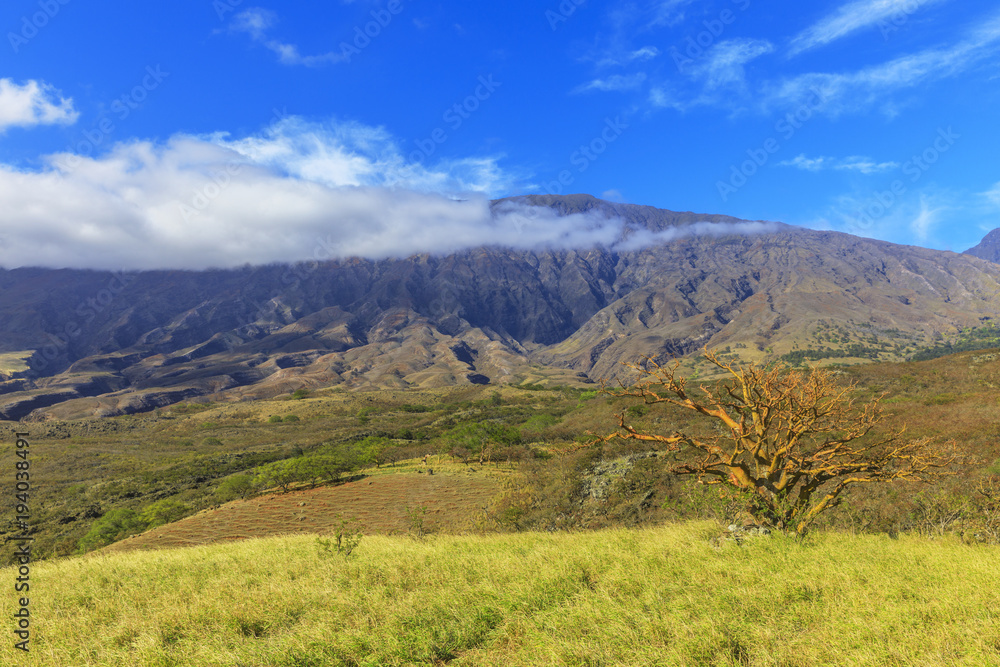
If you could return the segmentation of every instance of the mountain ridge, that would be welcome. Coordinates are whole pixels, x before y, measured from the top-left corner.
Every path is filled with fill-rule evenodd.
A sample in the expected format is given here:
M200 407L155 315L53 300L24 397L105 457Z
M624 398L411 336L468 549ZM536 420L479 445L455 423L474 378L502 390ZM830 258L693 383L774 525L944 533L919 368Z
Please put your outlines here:
M490 245L441 256L423 254L397 259L359 259L201 271L151 271L127 273L37 269L0 270L0 354L27 357L31 370L9 370L0 386L0 417L10 419L69 418L139 412L183 400L230 400L276 396L298 388L337 385L350 389L429 387L466 383L587 382L622 376L620 363L647 353L661 359L689 355L707 344L746 359L771 358L797 350L861 346L875 358L895 359L956 330L1000 318L1000 267L980 258L783 225L608 202L586 195L530 195L491 202L495 211L514 206L555 209L561 215L595 212L622 221L623 238L648 232L653 244L643 247L520 250Z

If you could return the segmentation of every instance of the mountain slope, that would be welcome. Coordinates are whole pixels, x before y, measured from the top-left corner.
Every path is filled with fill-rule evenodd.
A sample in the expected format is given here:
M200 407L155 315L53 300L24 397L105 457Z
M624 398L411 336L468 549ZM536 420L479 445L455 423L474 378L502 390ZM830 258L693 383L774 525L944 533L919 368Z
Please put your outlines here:
M965 254L971 255L993 262L1000 262L1000 228L991 231L975 246L963 252Z
M1000 316L1000 266L972 257L787 226L604 202L586 195L525 197L494 202L495 207L522 205L551 207L564 214L597 211L623 221L622 243L615 248L515 250L488 246L446 256L423 255L387 260L351 259L321 263L198 272L163 271L114 276L101 272L27 269L0 272L0 355L29 357L30 373L11 371L0 387L0 417L11 419L121 414L205 396L223 400L283 394L299 387L341 384L351 389L534 381L546 377L561 383L617 376L620 362L648 353L662 359L689 354L708 344L751 359L811 349L864 349L868 357L897 359L931 340ZM641 237L652 245L631 247Z

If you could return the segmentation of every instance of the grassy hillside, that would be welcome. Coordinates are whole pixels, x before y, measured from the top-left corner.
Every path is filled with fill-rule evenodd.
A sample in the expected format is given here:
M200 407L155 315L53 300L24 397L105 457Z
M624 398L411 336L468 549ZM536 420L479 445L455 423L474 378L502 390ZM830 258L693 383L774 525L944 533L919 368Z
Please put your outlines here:
M782 667L825 665L1000 665L1000 591L996 586L1000 550L962 544L956 540L837 534L816 535L804 543L775 538L712 547L709 538L719 530L709 523L692 523L651 529L491 536L444 536L423 540L400 537L365 537L351 557L321 555L314 537L296 536L183 549L84 556L39 564L32 570L33 624L32 664L39 667L102 666L297 667L343 665L753 665ZM7 641L0 648L2 664L22 664ZM9 567L0 573L9 582L15 575Z
M393 458L401 459L446 453L456 444L453 438L471 425L490 422L519 435L523 454L570 445L588 429L610 424L611 408L592 391L523 389L470 386L451 390L355 392L324 390L297 399L287 396L277 400L212 404L186 403L141 416L34 423L0 422L0 441L12 442L15 429L29 432L32 445L33 503L32 520L37 555L45 557L71 555L98 518L116 510L144 511L156 503L168 501L184 509L182 515L192 515L233 499L224 493L226 483L241 475L252 475L271 462L353 447L367 437L386 438ZM377 470L372 465L364 474L397 473L399 463ZM11 489L14 478L0 479L0 489Z
M172 503L170 521L186 516L210 522L232 510L217 507L234 498L224 492L233 479L252 475L271 462L356 446L367 437L387 437L397 460L429 454L441 473L458 438L478 425L490 424L520 438L517 486L493 505L495 522L514 529L590 528L644 525L670 519L721 516L704 492L666 476L667 459L628 460L593 483L594 466L643 454L635 449L594 448L566 456L552 454L576 446L589 432L607 433L615 424L613 413L631 404L579 389L497 388L484 386L430 391L346 392L322 389L299 399L211 404L181 404L149 415L16 425L32 433L34 489L32 518L37 556L72 555L99 518L115 510L147 511L157 503ZM843 380L857 380L859 400L883 394L890 425L906 425L909 436L958 441L960 449L982 461L932 485L898 485L858 489L853 502L827 517L830 526L888 532L923 530L952 514L986 474L1000 474L1000 351L973 351L924 362L866 364L843 368ZM694 431L708 427L698 416L657 406L633 411L629 418L642 429ZM279 496L278 505L288 502L290 522L322 528L339 513L351 514L354 498L333 507L311 504L300 510L296 499ZM379 523L401 508L387 496L357 517L369 532L398 531L402 519ZM420 503L433 509L461 499L462 512L479 513L489 492L484 485L454 495L421 496ZM239 534L263 536L281 530L285 520L240 522L230 530L216 527L220 534L239 533L244 523L253 530ZM469 468L457 462L451 470L465 478L500 469L507 474L511 466L479 465L476 457ZM362 471L366 476L405 472L412 482L421 466L398 463ZM477 516L454 517L445 523L464 526L476 524ZM0 437L10 442L16 424L0 423Z
M418 518L425 532L456 532L475 529L477 513L500 490L503 479L511 474L511 469L495 470L438 461L443 457L435 456L425 466L416 460L381 470L371 470L364 478L334 486L326 486L287 493L271 493L210 508L183 519L154 528L106 547L107 551L180 547L292 533L322 533L337 529L342 522L370 534L409 533Z

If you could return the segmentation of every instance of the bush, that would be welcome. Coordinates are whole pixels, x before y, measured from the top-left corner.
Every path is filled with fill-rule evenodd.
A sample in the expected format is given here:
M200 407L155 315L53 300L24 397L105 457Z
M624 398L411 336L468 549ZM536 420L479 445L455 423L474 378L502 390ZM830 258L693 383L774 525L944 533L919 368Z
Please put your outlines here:
M537 433L548 427L555 425L560 421L556 416L546 413L532 416L520 426L521 433Z
M305 398L309 395L309 391L305 389L300 388L292 392L291 397L294 400L301 400Z
M630 406L627 410L627 414L631 416L636 418L641 417L647 414L649 409L646 404L638 404Z
M218 438L210 437L203 440L203 446L208 447L220 447L224 444Z
M285 417L284 417L283 421L286 423L292 423L299 422L300 420L299 416L293 415L289 415Z
M331 540L317 537L316 542L320 558L331 558L335 555L340 555L347 559L358 546L363 537L361 531L356 527L349 527L346 520L341 519L340 524L334 533Z
M176 521L184 517L191 511L191 507L184 503L175 499L170 498L166 498L161 500L157 501L143 509L140 515L141 519L147 524L146 528L151 528Z
M95 522L89 531L80 541L78 547L80 554L105 546L130 535L142 532L147 528L147 524L139 514L132 509L120 508L109 512Z
M280 423L284 420L283 419L280 415L273 415L268 419L268 423Z

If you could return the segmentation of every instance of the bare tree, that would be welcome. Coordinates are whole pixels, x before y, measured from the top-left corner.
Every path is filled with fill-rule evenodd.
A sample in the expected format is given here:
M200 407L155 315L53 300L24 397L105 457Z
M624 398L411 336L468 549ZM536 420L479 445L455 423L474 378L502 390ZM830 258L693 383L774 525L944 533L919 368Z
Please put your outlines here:
M882 431L883 415L879 396L858 407L853 396L857 385L838 383L832 373L824 370L798 371L779 365L736 364L722 359L707 349L703 357L724 373L725 379L714 386L689 391L686 379L677 375L679 361L665 367L646 356L637 364L624 364L639 373L638 383L601 390L615 397L633 397L649 405L664 403L699 413L721 425L722 435L702 438L679 432L668 434L644 433L627 423L626 410L618 415L618 430L600 440L606 442L618 438L645 442L670 451L694 450L698 459L671 467L674 474L697 476L702 483L724 485L747 495L755 521L803 535L819 514L842 503L845 491L854 485L904 480L923 481L932 475L951 474L943 469L956 462L956 456L930 450L928 439L904 440L902 429Z

